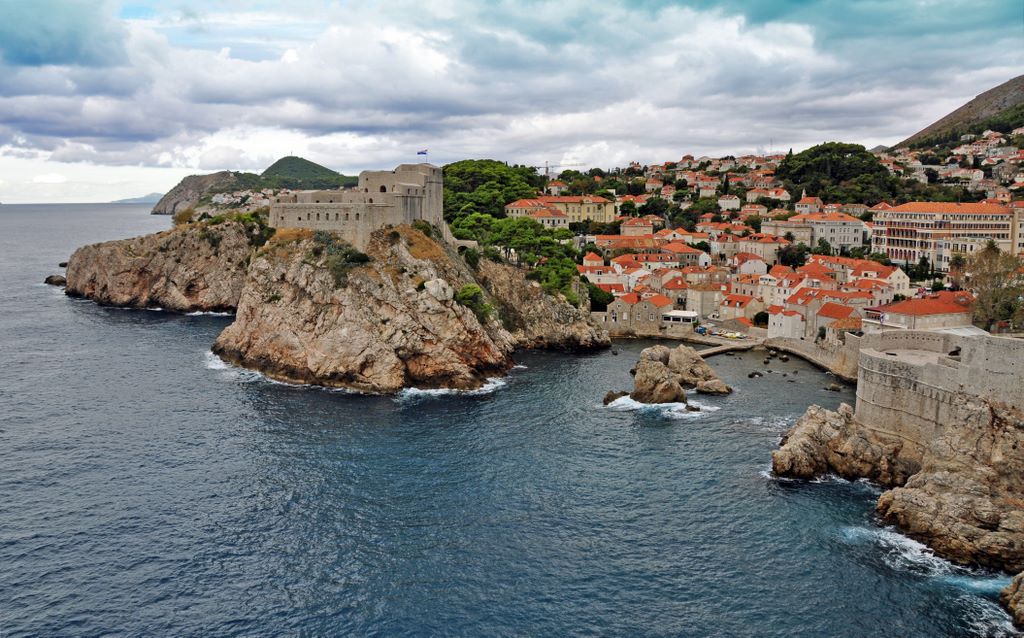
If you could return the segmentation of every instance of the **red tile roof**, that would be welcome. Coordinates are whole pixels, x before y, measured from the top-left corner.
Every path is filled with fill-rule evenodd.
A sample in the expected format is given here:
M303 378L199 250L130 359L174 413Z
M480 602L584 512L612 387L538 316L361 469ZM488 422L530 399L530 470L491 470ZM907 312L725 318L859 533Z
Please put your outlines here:
M966 292L953 292L947 291L931 294L922 298L909 299L869 309L890 314L896 314L917 316L967 313L971 312L975 297Z
M1005 205L969 203L926 202L909 202L895 207L891 210L895 212L945 213L987 214L1010 213Z
M817 314L820 316L833 319L840 319L848 317L854 312L853 308L833 302L827 302L822 305Z

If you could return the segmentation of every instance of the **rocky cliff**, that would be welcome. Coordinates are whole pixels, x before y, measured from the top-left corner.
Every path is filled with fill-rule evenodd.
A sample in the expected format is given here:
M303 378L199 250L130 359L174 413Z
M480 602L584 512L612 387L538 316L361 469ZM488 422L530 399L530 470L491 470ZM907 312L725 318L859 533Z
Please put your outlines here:
M475 274L477 280L495 301L504 326L508 329L517 348L558 349L573 351L594 349L610 346L610 340L606 332L597 329L588 321L587 314L563 300L545 293L538 282L526 281L522 269L481 258Z
M849 479L868 478L892 489L881 494L876 507L879 518L932 547L940 555L959 564L978 564L1016 572L1024 569L1024 414L1015 408L963 395L957 399L956 418L934 440L918 441L909 433L873 426L859 422L850 406L843 404L836 413L813 405L784 438L780 449L773 453L773 471L780 476L809 478L832 472Z
M535 297L522 275L516 269L480 264L489 272L482 291L474 274L454 251L407 226L375 231L367 248L368 261L354 260L351 249L322 233L282 231L254 258L234 322L218 337L213 350L224 359L282 380L388 393L407 387L472 389L480 387L488 376L501 374L513 365L511 352L520 345L583 348L607 344L607 338L588 325L582 315L563 302ZM505 329L503 310L517 306L523 323Z
M1000 600L1009 612L1015 623L1020 627L1024 627L1024 571L1016 576L1006 588L1001 593Z
M203 195L214 189L228 189L237 181L235 175L229 171L221 171L213 174L188 176L161 198L152 210L152 214L159 214L172 215L179 211L194 207L198 204Z
M245 281L249 258L261 236L262 229L255 224L230 221L218 224L207 222L183 225L157 234L84 246L76 250L68 261L66 294L88 298L105 305L145 308L158 307L179 312L202 311L234 311Z

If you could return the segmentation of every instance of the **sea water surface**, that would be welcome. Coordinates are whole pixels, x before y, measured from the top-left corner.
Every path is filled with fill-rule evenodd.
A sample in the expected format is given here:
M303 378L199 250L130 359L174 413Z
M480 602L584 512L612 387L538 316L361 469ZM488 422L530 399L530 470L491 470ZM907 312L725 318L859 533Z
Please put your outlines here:
M900 534L877 525L871 512L879 491L866 483L774 481L767 470L781 435L811 402L833 408L854 395L823 390L833 379L800 361L773 362L763 379L747 379L749 370L765 368L758 354L716 357L710 362L737 391L729 397L697 397L701 410L600 403L605 391L630 387L629 372L645 342L620 342L614 355L521 354L511 375L476 393L407 392L397 397L375 397L278 384L222 364L208 349L229 318L103 308L39 283L78 245L165 229L170 219L149 216L145 206L1 206L0 213L0 636L569 635L648 636L1014 636L996 600L1005 575L954 567Z

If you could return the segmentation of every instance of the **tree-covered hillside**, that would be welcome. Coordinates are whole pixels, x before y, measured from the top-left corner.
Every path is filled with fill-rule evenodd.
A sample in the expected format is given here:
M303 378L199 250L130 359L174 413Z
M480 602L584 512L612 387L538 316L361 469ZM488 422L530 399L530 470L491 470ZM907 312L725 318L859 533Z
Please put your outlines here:
M444 214L447 221L451 222L474 213L487 214L497 218L504 217L504 206L517 199L534 197L543 184L543 179L531 166L510 166L502 162L493 160L463 160L444 166Z
M861 145L835 142L830 142L815 146L797 154L790 153L780 164L776 173L795 200L805 189L808 195L822 198L825 202L853 202L873 205L883 201L898 203L915 200L944 201L976 201L983 193L973 194L962 188L923 183L891 175L878 159Z

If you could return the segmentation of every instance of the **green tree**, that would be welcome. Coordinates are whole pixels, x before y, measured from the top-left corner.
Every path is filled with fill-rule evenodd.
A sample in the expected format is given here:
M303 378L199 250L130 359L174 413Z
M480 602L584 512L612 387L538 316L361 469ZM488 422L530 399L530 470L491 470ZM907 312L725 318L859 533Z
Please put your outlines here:
M802 243L787 245L779 249L777 253L778 262L783 265L793 268L797 268L805 264L810 253L810 249Z
M511 166L495 160L464 160L443 166L444 184L443 198L445 219L450 223L462 217L478 213L500 218L505 216L504 206L518 199L535 197L544 179L530 166Z
M833 249L830 243L824 238L820 238L815 247L811 250L812 254L819 255L832 255Z
M1019 316L1024 297L1024 277L1021 272L1024 262L1017 256L1001 251L991 239L983 249L975 253L967 260L966 267L969 278L969 286L976 298L973 309L974 321L983 328L990 329L995 322L1006 320Z

